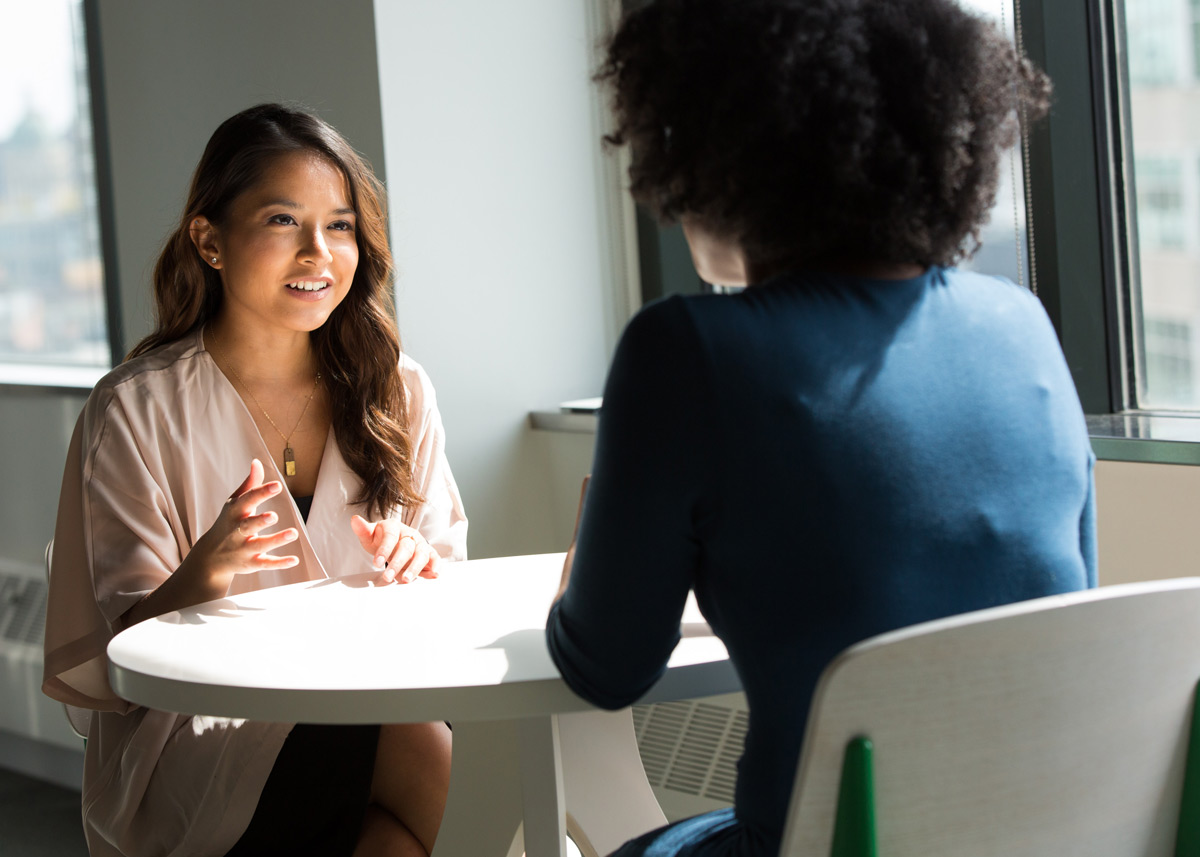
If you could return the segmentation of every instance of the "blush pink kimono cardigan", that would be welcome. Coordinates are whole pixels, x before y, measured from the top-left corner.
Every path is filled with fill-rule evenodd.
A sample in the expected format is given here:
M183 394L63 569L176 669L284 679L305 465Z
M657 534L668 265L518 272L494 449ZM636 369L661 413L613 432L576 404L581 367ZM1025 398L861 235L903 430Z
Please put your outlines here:
M137 706L116 697L107 680L106 644L123 626L123 614L170 575L215 519L223 503L244 478L254 457L263 461L267 480L278 479L279 450L266 446L245 406L195 334L117 367L98 384L85 405L70 444L57 517L45 641L44 693L69 704L93 710L86 748L82 801L86 836L92 857L159 855L224 855L245 830L291 724L172 714ZM352 502L362 483L343 460L332 432L326 442L307 526L287 492L258 507L278 512L280 527L297 526L301 538L276 553L301 557L297 568L236 577L231 593L370 571L370 558L350 528L350 516L366 510ZM418 364L403 356L399 367L407 392L417 490L427 499L421 507L401 509L402 521L420 531L444 560L465 560L467 521L444 451L444 432L430 381Z

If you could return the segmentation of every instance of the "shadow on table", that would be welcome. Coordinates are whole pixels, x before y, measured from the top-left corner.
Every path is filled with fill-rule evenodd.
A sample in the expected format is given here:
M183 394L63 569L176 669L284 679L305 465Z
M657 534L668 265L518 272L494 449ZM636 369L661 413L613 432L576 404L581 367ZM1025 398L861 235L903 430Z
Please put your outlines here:
M488 650L498 649L504 652L509 667L505 675L505 681L517 681L546 678L548 666L551 675L557 675L557 671L552 662L546 642L544 628L529 628L511 632L477 649ZM714 636L710 626L703 622L683 622L680 627L681 638Z
M156 621L166 622L170 624L187 624L196 625L205 624L207 618L235 618L249 613L262 612L265 608L247 607L243 605L239 605L232 599L221 599L196 605L179 613L171 613L155 617Z

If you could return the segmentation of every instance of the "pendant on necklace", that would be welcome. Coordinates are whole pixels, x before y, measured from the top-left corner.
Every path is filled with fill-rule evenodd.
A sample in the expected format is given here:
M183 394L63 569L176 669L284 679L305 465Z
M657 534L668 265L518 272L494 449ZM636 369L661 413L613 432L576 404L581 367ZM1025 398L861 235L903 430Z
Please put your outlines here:
M285 447L283 456L285 468L285 475L291 477L296 475L296 467L293 449L289 445Z

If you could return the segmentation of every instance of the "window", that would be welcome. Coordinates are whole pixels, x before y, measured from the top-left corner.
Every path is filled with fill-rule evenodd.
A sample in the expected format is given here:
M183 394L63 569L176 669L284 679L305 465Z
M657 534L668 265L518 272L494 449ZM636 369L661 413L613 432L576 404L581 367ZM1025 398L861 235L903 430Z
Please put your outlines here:
M87 59L82 0L46 0L36 3L0 0L0 12L6 21L20 23L0 57L0 73L6 84L0 88L0 383L87 386L112 365L94 162Z
M1023 152L1019 141L1001 162L996 197L989 219L981 231L981 244L973 258L962 262L961 267L985 273L1003 276L1013 281L1027 286L1031 284L1024 184ZM1016 37L1015 26L1016 18L1013 0L960 0L962 5L992 20L1004 30L1012 40Z
M1165 157L1138 157L1135 162L1137 193L1136 201L1138 234L1143 270L1148 263L1152 265L1159 252L1184 249L1186 228L1183 161L1179 158Z
M1181 321L1146 317L1143 322L1145 342L1145 358L1147 383L1144 397L1165 407L1186 406L1193 401L1194 394L1192 378L1193 352L1191 325L1188 321Z
M1200 126L1189 120L1200 112L1200 0L1141 0L1124 4L1128 73L1129 119L1125 126L1123 143L1133 164L1131 204L1128 213L1130 239L1135 247L1129 297L1133 318L1142 320L1131 333L1142 346L1133 351L1135 381L1131 405L1145 409L1200 409L1200 391L1192 384L1195 358L1191 332L1200 322Z
M1131 84L1138 87L1170 86L1180 82L1185 72L1184 56L1194 56L1188 44L1195 23L1183 20L1184 0L1136 0L1127 5L1125 12L1128 28L1128 71Z

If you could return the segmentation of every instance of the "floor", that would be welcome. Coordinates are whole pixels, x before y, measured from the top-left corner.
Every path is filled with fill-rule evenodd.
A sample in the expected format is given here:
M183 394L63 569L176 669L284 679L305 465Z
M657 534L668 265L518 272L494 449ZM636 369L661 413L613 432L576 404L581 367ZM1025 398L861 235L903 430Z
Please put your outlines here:
M65 789L0 768L0 854L16 857L88 857L80 817L80 793Z

